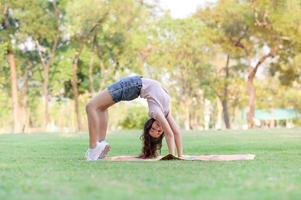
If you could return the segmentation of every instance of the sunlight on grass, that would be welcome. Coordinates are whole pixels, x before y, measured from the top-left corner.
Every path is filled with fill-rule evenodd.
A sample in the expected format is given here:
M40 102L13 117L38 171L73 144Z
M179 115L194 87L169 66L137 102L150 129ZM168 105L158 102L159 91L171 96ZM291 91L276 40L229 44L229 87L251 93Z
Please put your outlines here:
M0 199L112 199L225 199L298 199L301 195L301 129L277 129L271 130L191 132L183 132L185 154L222 154L253 153L257 155L254 161L215 162L186 162L176 161L154 162L110 162L106 161L88 162L84 161L84 154L87 147L87 134L70 135L52 134L10 134L0 135ZM138 155L141 148L139 137L140 131L132 131L128 132L114 132L107 137L112 147L110 155ZM168 153L165 143L161 154Z

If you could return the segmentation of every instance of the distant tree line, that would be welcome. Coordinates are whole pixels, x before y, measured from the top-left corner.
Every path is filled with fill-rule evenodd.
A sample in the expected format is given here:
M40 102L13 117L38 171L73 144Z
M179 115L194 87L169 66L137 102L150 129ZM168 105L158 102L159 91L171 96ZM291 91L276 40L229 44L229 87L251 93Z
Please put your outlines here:
M78 131L86 130L84 106L87 100L109 84L123 76L134 74L141 74L161 81L171 94L172 109L183 128L189 129L221 126L222 120L225 128L230 128L237 122L240 110L247 109L247 123L250 128L255 127L254 116L256 108L290 107L301 110L301 6L300 0L258 1L254 0L246 1L235 0L219 1L214 4L199 10L190 17L183 19L173 19L159 7L156 1L130 0L44 0L29 0L15 1L1 0L0 8L0 129L10 129L14 132L25 132L35 127L45 131L52 124ZM125 112L113 112L113 119L116 125L126 128L134 128L141 127L146 117L139 109L131 108Z

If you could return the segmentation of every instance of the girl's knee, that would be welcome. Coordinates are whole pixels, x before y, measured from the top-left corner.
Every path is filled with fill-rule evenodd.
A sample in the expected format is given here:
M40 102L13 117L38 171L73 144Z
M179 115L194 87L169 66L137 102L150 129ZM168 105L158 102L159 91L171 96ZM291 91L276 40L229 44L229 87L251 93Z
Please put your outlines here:
M86 111L87 113L91 112L91 111L96 109L92 101L89 101L86 105L85 109L86 107Z

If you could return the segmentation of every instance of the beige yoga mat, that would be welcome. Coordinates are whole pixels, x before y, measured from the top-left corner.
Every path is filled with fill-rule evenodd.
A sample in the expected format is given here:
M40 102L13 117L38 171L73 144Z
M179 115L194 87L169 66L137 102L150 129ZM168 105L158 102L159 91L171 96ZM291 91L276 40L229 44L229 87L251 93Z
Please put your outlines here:
M107 157L103 160L114 161L155 161L174 160L193 161L233 161L248 160L252 160L256 157L255 156L254 154L242 154L222 155L186 155L181 158L176 157L170 154L169 154L165 156L159 156L156 158L150 159L146 159L138 158L135 156L119 156Z

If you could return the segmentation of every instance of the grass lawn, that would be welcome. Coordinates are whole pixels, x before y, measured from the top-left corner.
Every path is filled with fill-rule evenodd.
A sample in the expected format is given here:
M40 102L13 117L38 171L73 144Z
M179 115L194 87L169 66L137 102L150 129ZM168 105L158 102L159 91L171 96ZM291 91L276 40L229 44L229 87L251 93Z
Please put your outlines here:
M255 160L249 161L215 162L211 161L169 161L147 162L112 162L106 161L88 162L84 161L83 157L87 147L87 134L72 135L52 134L0 134L0 199L4 200L67 199L73 200L80 199L102 199L106 200L121 199L147 199L151 200L168 199L172 200L181 199L240 199L273 199L301 199L301 129L282 129L268 130L231 131L183 132L184 154L225 154L248 153L256 154ZM110 155L137 155L140 151L139 131L125 132L109 134L108 140L112 147ZM166 142L161 154L166 154Z

